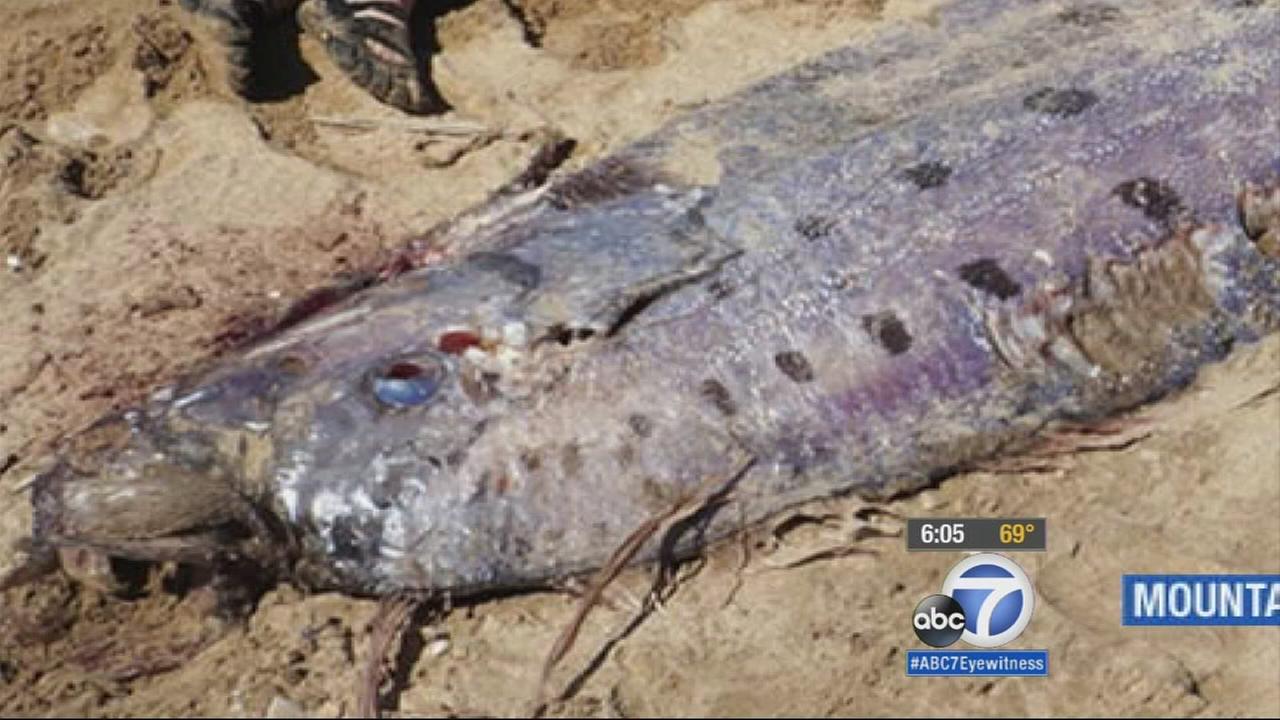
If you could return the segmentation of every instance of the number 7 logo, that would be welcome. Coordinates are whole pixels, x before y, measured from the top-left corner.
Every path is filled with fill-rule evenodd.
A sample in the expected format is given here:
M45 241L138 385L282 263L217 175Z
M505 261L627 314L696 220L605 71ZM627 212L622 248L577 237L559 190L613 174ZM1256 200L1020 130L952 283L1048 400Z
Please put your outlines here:
M1024 571L1010 559L998 554L984 553L965 558L952 569L944 582L943 593L952 597L963 607L966 618L966 627L961 639L974 646L991 648L1003 645L1017 638L1029 623L1034 607L1034 589Z

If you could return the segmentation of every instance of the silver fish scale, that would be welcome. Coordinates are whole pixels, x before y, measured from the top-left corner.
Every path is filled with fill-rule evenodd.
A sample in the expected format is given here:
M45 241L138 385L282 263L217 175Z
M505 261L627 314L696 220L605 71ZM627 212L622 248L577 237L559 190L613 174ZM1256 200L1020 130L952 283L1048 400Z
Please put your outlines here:
M1176 389L1233 345L1275 330L1280 318L1280 267L1239 229L1235 196L1244 181L1263 182L1280 175L1280 6L1166 0L1073 14L1071 4L977 1L946 4L932 25L901 24L689 115L578 175L557 180L537 198L456 241L481 252L364 292L181 387L179 404L159 401L120 454L105 458L96 474L62 467L37 487L37 534L53 544L90 540L128 555L145 555L147 537L112 538L83 508L109 513L123 483L151 477L216 478L279 522L292 538L284 570L303 584L369 594L426 588L465 592L525 586L598 567L634 528L714 477L732 478L732 510L709 513L676 543L681 554L803 500L841 491L880 496L916 489L960 467L1024 443L1053 418L1098 418Z

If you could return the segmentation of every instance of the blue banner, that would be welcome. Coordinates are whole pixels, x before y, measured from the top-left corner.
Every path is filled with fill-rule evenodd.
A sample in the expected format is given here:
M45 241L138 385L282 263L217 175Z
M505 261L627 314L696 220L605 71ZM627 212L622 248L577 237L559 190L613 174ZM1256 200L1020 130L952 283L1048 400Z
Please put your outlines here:
M1048 674L1048 650L907 650L907 675L916 677L977 676L1005 676L1042 677Z
M1280 626L1280 574L1223 575L1161 574L1140 575L1127 574L1122 579L1122 624L1127 626Z

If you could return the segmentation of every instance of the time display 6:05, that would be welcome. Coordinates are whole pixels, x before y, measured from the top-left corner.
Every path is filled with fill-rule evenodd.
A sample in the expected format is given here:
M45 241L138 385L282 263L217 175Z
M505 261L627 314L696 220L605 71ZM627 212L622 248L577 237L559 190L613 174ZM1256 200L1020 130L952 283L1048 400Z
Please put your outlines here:
M965 538L965 529L963 523L954 522L937 524L927 523L920 525L920 538L925 544L930 545L942 544L943 545L963 543Z

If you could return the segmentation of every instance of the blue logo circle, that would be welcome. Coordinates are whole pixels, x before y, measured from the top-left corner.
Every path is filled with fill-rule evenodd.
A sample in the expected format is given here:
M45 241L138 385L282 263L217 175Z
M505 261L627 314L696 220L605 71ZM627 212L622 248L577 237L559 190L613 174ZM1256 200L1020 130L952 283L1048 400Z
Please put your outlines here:
M1026 574L1016 563L1004 556L991 553L982 553L965 558L950 571L944 583L942 592L956 600L964 608L965 626L961 639L973 646L991 648L1001 646L1017 638L1029 623L1034 607L1034 590Z

